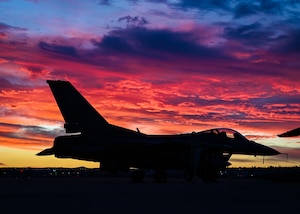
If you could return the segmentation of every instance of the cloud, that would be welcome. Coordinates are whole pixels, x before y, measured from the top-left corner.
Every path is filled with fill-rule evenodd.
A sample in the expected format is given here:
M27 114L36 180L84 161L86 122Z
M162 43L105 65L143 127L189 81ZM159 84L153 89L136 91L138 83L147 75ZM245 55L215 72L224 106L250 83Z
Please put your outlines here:
M45 76L49 73L47 69L46 69L42 66L36 65L32 65L28 64L30 65L25 65L20 69L23 71L27 72L29 76L33 79L40 78Z
M255 1L251 1L241 2L236 5L234 9L234 18L239 18L252 15L259 15L260 13L271 14L279 14L283 12L283 3L279 1L267 0L259 0Z
M39 42L39 47L43 50L53 53L56 53L65 55L73 57L76 57L77 55L76 49L74 47L70 46L59 45L46 43L47 42Z
M256 10L258 9L255 5L243 2L240 3L236 6L235 11L234 17L236 18L240 18L246 16L257 14L258 11Z
M133 51L130 44L123 38L119 36L104 36L104 38L100 41L102 42L98 42L94 40L92 40L92 43L96 46L97 46L106 51L113 53L132 53Z
M33 144L37 145L41 144L41 145L45 142L52 142L55 137L59 135L63 135L64 134L64 130L59 128L50 129L45 127L39 126L28 125L16 124L6 123L0 122L0 126L2 130L7 130L5 131L0 131L0 138L5 138L19 140L25 140L20 142L22 142L22 144Z
M97 0L100 2L97 4L101 5L105 5L109 6L111 3L110 4L111 0Z
M105 29L105 34L98 31L99 23L87 27L95 29L92 34L80 29L74 33L69 31L67 36L39 35L30 32L26 38L27 43L16 45L7 41L5 45L1 42L1 70L3 74L0 79L0 90L11 89L9 99L19 100L11 104L15 106L24 106L21 98L26 92L18 94L18 90L28 90L45 84L45 79L68 79L88 94L93 101L119 122L126 111L134 114L126 116L126 121L149 121L163 124L162 120L173 120L178 124L186 123L200 125L222 120L226 122L236 121L240 124L256 119L262 123L270 119L272 114L283 116L285 112L294 112L296 108L286 105L281 107L277 105L287 102L296 103L297 85L292 83L297 79L298 65L297 56L291 57L290 53L297 55L299 48L298 40L299 34L295 24L291 25L292 14L288 25L282 24L287 18L282 15L282 22L270 18L239 21L245 17L264 13L279 16L286 7L269 1L246 1L236 3L232 1L176 1L153 1L149 2L169 5L172 10L159 10L157 6L155 15L153 10L141 13L126 15L115 14L114 17L122 17L117 20L128 25L123 28ZM168 15L168 20L178 14L176 21L183 21L184 25L168 26L170 22L165 22L165 17L159 16L162 20L157 21L157 14L162 11ZM17 30L15 39L26 28L20 28L1 23L0 27L3 31L3 37L7 37L7 31ZM51 94L41 93L29 98L36 101L36 105L44 106L45 100L39 103L40 97L45 97ZM44 129L24 127L25 132L36 134ZM28 114L20 107L16 115L26 117L35 113ZM7 105L3 112L12 114L17 111ZM113 1L97 1L108 6L113 6ZM190 13L196 9L210 11L206 13ZM216 22L209 16L205 19L208 13L218 18ZM98 93L101 98L100 104L94 96ZM132 1L139 7L142 1ZM139 85L143 89L132 88L135 84ZM148 114L156 115L151 119L147 118ZM169 126L174 132L180 129ZM122 110L123 115L117 114L118 110ZM53 112L51 117L59 118ZM230 20L237 16L239 20ZM222 23L218 20L225 18ZM272 21L272 25L265 20ZM7 99L4 94L2 99Z
M264 47L268 45L277 39L273 37L276 35L276 32L269 29L264 28L264 26L258 22L247 25L242 25L234 27L225 27L224 30L223 36L228 39L239 41L250 47L256 47L254 48Z
M188 0L182 0L177 3L174 3L173 5L184 9L189 8L196 8L204 10L208 10L221 9L228 10L230 6L230 0L204 0L200 1Z
M25 0L27 1L35 3L39 3L41 1L39 0Z
M118 19L119 22L123 22L124 21L128 24L127 27L136 26L140 26L148 24L148 21L143 17L135 16L133 17L128 15L123 17L122 17Z
M2 77L0 77L0 93L3 89L4 90L8 88L12 88L12 84L6 79Z
M138 27L124 29L111 31L109 34L104 36L102 40L98 42L94 40L93 44L103 50L117 54L127 54L159 59L160 58L165 60L167 56L174 55L174 56L189 57L200 59L217 58L226 58L219 49L215 49L201 44L197 41L200 39L198 35L191 32L176 32L165 29L150 29Z
M293 54L298 54L296 55L300 56L300 39L299 41L300 35L300 29L297 29L293 30L286 32L286 34L281 38L280 43L278 46L273 47L275 48L271 48L278 53L280 52L284 54L292 53Z
M138 127L143 133L175 134L203 130L216 127L230 127L249 134L263 142L268 141L277 146L290 146L286 139L270 139L269 134L274 136L285 131L300 126L299 80L299 3L295 1L247 0L243 1L227 0L205 0L201 1L187 0L172 1L168 0L134 0L122 1L100 0L90 3L69 5L69 0L58 7L55 1L34 1L24 3L26 10L18 10L18 15L8 10L1 16L0 31L0 118L0 139L1 145L20 148L35 149L52 145L54 137L65 134L62 127L63 118L47 84L45 79L54 79L69 80L110 123L134 130ZM43 18L33 11L43 11ZM5 6L11 8L10 1L6 1ZM300 156L297 150L293 157Z
M24 81L24 79L20 79L17 77L13 75L3 75L3 77L0 77L0 99L4 98L5 96L5 94L3 94L3 90L4 91L9 94L9 91L15 91L13 92L20 91L25 91L29 92L33 89L31 88L38 86L36 85L34 86L29 84L29 80L27 79L26 78L27 83L22 81ZM2 95L4 96L1 96Z
M286 12L290 12L288 8L292 7L296 7L299 3L295 1L287 1L265 0L246 0L242 1L226 0L204 0L200 1L186 0L182 0L177 3L170 3L170 5L175 6L179 8L185 9L190 8L195 8L199 10L216 11L221 11L226 12L229 14L233 14L233 18L238 18L245 17L253 15L272 14L282 14Z
M2 22L0 22L0 30L22 30L20 31L28 30L26 28L18 27L9 25Z

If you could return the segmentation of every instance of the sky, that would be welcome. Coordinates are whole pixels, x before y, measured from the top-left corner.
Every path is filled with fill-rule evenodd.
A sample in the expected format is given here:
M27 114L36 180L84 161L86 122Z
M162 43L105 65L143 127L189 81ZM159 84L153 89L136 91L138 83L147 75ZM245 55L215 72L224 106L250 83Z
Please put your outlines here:
M46 148L52 147L54 137L65 134L63 126L64 122L46 80L69 80L109 123L150 134L180 134L220 127L232 128L254 141L278 150L282 155L269 157L233 156L230 160L232 167L298 166L300 162L300 137L280 138L277 135L300 126L300 2L295 0L205 0L199 1L187 0L36 0L0 0L0 167L98 167L99 163L56 158L51 156L42 157L34 155Z

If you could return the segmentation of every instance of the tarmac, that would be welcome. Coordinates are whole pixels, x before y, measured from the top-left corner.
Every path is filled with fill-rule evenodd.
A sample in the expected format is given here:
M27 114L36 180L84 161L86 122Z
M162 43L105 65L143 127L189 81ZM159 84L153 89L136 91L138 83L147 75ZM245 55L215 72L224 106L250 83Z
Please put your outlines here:
M147 179L142 183L132 183L129 178L125 177L60 177L42 178L0 178L0 212L4 214L11 213L81 213L127 213L136 214L149 213L153 214L164 213L181 213L185 214L192 213L252 213L298 213L300 202L299 196L300 182L277 182L268 180L247 178L243 179L233 178L223 178L215 183L208 183L198 179L189 184L180 178L172 178L166 183L155 183L152 179Z

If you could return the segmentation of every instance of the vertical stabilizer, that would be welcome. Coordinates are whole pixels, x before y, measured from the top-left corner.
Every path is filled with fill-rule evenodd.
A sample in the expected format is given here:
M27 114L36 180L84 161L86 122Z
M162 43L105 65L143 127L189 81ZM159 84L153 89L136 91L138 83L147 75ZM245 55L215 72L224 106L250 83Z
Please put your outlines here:
M71 83L67 81L53 80L47 80L47 84L48 83L63 117L65 122L65 128L67 133L83 132L98 132L104 129L108 126L108 123L96 110L78 91Z

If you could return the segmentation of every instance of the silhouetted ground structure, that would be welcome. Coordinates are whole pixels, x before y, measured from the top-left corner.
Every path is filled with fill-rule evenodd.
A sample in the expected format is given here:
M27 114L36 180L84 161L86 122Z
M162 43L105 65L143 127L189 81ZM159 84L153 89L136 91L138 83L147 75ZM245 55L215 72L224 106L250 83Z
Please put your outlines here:
M261 178L273 181L282 182L300 182L300 169L298 168L273 168L275 169L271 169L262 174L261 174L260 178Z
M298 196L300 188L300 182L275 182L271 180L266 180L253 176L253 171L250 170L246 173L237 173L245 170L239 169L232 169L233 176L221 176L219 182L215 183L208 183L198 179L191 183L187 183L180 177L174 176L170 178L168 183L154 183L152 178L146 178L145 183L132 183L128 176L121 175L112 177L102 174L98 170L96 174L90 172L89 168L85 172L88 174L77 174L78 170L86 170L83 168L78 169L59 169L62 171L46 176L39 171L39 176L22 176L13 177L3 176L0 179L0 193L1 213L121 213L171 213L252 213L295 213L299 207L299 201ZM45 169L47 173L54 169Z
M0 178L34 178L67 177L73 178L80 177L100 177L104 178L119 177L129 178L129 173L110 173L103 171L98 168L90 168L80 167L78 168L0 168ZM274 181L289 182L287 181L296 182L300 182L300 167L278 167L258 168L255 167L251 168L228 168L225 170L219 172L219 178L231 178L242 179L246 178L249 179L253 178L258 179L264 179ZM183 171L171 170L167 171L168 177L173 178L183 179L184 173ZM149 178L154 177L154 173L155 172L151 171L145 176Z

